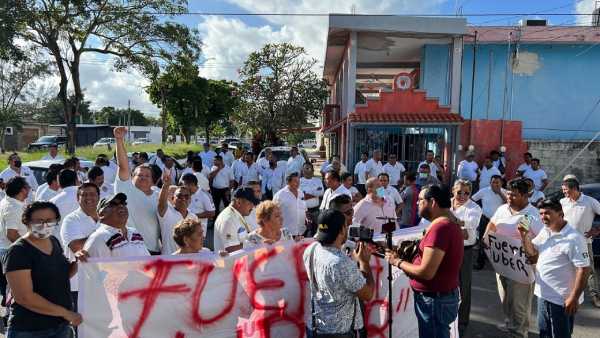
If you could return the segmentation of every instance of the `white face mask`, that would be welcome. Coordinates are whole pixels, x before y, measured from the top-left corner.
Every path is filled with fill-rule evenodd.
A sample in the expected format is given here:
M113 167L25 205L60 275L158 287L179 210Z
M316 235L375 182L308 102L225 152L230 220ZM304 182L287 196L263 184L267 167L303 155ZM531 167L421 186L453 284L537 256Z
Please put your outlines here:
M32 224L31 227L31 232L33 236L39 239L44 239L49 238L52 234L54 230L54 229L58 224L58 222L51 222L47 223L40 223Z

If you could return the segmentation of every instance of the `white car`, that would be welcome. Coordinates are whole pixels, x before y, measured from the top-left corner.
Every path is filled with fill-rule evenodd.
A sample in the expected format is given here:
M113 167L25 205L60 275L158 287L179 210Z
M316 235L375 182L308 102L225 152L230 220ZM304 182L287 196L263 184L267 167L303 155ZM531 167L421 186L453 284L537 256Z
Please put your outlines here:
M257 161L265 156L265 150L266 148L270 148L277 158L278 161L287 161L289 158L291 154L291 147L289 146L274 146L270 147L265 147L259 154L257 158ZM304 157L306 163L307 162L311 162L305 150L300 148L299 150L299 154Z
M97 142L93 144L93 148L102 147L106 147L110 145L112 147L116 146L116 142L115 138L111 138L107 137L106 138L102 138L97 141Z
M62 164L66 160L39 160L37 161L32 161L23 163L23 165L29 167L32 171L39 185L46 183L45 178L47 172L51 164L59 163ZM84 158L79 157L80 166L86 171L95 165L95 163Z
M132 143L132 145L136 145L149 144L151 143L149 139L147 138L137 138L139 139L135 139Z
M316 139L304 139L303 142L298 145L299 147L303 148L312 149L316 149L317 147L317 143Z

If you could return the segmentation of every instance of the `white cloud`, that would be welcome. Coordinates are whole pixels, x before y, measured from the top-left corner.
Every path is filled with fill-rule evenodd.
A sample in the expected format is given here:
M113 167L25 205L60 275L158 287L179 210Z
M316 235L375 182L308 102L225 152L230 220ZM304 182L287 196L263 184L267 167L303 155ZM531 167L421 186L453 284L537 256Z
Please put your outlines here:
M595 8L595 3L596 5L597 0L578 0L575 5L575 9L576 13L583 14L588 14L592 13ZM592 21L592 17L588 15L579 15L576 19L578 25L591 25Z
M237 79L237 70L243 63L250 52L260 49L266 42L288 42L306 49L310 57L315 58L322 64L324 55L328 18L324 16L262 16L269 23L262 27L250 27L238 19L221 17L208 17L198 26L203 36L203 53L208 60L205 68L201 70L201 75L212 78L218 78ZM356 14L375 14L428 13L435 12L445 0L424 0L420 1L400 0L386 0L375 2L371 0L355 0L349 3L337 0L282 0L266 1L244 0L226 0L252 13L351 13L353 3Z

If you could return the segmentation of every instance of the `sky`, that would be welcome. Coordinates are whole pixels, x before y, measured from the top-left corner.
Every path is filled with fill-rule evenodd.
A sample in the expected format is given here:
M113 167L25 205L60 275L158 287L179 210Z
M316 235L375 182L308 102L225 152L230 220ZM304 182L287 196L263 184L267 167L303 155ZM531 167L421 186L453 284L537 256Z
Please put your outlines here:
M497 13L508 14L501 16L467 16L470 25L515 25L523 17L509 14L522 13L536 13L530 17L548 18L550 24L567 25L589 25L591 18L582 16L549 16L553 13L591 13L596 0L566 1L562 0L364 0L339 1L334 0L188 0L190 12L216 13L326 13L387 14L434 14L453 15L459 12L466 14ZM188 15L173 19L199 30L203 43L200 75L208 78L238 80L237 71L250 53L261 48L266 43L288 42L305 48L310 58L315 58L321 65L324 57L327 26L327 17L305 16L264 16ZM144 90L148 83L138 72L117 72L112 70L110 59L106 56L90 54L82 59L81 78L87 100L91 100L93 109L109 106L125 108L131 100L131 107L151 115L158 115L158 108L150 102Z

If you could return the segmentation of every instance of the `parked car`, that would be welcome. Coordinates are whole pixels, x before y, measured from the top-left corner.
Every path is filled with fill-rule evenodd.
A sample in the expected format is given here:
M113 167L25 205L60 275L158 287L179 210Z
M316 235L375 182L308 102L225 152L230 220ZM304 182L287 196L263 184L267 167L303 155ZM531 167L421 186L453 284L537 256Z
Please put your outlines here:
M29 167L32 171L39 185L45 183L45 177L50 165L57 163L63 163L65 160L39 160L37 161L32 161L23 163L23 165ZM81 157L77 157L79 158L80 166L87 171L87 170L95 165L93 162Z
M229 137L228 138L224 138L221 142L222 143L232 144L233 143L238 143L242 142L239 138Z
M93 144L93 148L102 147L107 147L109 144L112 148L113 147L116 145L116 141L115 138L106 137L108 138L103 138L99 139L96 143Z
M47 136L43 136L39 138L34 142L29 144L27 148L28 151L32 151L37 150L49 148L48 147L53 144L57 144L59 147L65 145L67 141L66 136L49 135Z
M135 139L132 143L132 145L136 145L149 144L151 143L149 139L147 138L137 138L139 139Z
M299 147L311 149L316 149L317 147L317 143L316 139L304 139L303 142L298 145Z
M291 147L287 146L273 146L273 147L267 147L261 150L257 158L257 160L261 158L265 157L265 150L268 148L272 149L272 153L276 155L278 161L287 161L291 155ZM303 149L299 149L299 152L301 156L303 156L306 162L311 162L305 150Z
M580 186L580 190L586 195L600 201L600 183L592 183L590 184L585 184ZM595 259L600 259L600 237L593 238L593 252ZM546 198L556 200L561 200L564 196L561 190L547 194ZM593 221L593 227L600 227L600 216L597 215Z

